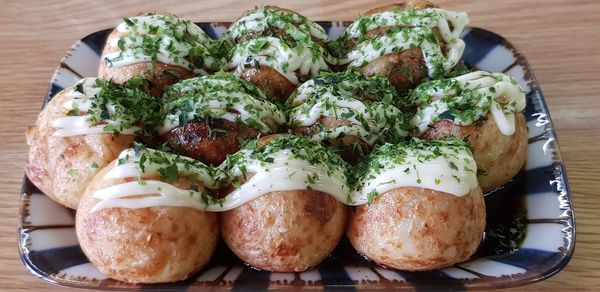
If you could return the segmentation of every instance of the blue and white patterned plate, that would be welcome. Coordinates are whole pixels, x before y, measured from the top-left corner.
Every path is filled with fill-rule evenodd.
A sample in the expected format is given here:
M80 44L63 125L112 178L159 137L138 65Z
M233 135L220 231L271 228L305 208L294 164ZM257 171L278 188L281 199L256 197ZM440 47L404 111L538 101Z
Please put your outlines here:
M273 273L255 270L245 265L222 244L207 268L185 281L158 285L132 285L107 278L89 263L79 246L74 230L74 212L58 205L42 193L25 177L22 189L20 213L19 244L22 259L27 269L40 278L59 285L116 290L145 288L197 288L251 288L255 289L278 288L342 288L350 290L359 289L446 288L459 290L518 286L545 279L559 272L568 262L574 251L575 239L575 224L568 183L550 116L541 91L525 58L501 36L479 28L468 28L461 37L467 42L463 60L474 68L505 73L515 78L526 91L527 105L525 112L529 133L528 159L525 169L511 182L501 189L486 195L488 218L486 237L478 251L469 261L441 270L411 273L386 269L366 260L355 252L346 239L318 268L302 273ZM100 54L110 30L103 30L92 34L79 41L70 49L53 76L45 102L61 90L72 85L82 77L96 76ZM198 23L212 37L220 36L226 29L228 23ZM321 22L333 40L339 36L347 24L342 22ZM521 237L517 244L509 248L498 243L507 241L509 236Z

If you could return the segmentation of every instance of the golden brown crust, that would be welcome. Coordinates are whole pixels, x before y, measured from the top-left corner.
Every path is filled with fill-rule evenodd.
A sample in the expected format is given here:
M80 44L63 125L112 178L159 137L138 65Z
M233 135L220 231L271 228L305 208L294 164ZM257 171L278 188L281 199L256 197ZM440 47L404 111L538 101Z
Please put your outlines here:
M164 140L170 147L172 152L184 155L201 161L210 165L219 165L225 160L227 156L238 151L241 143L248 140L255 139L262 133L255 129L242 124L222 119L203 119L186 123L171 130L163 135Z
M249 68L243 71L240 78L250 82L255 85L268 95L272 96L282 102L285 102L291 94L296 88L296 86L276 70L268 66L259 65L258 67Z
M459 126L448 120L442 120L436 123L420 136L426 139L439 139L445 137L450 136L462 139L467 139L471 147L478 169L478 180L484 192L490 191L504 185L520 171L526 161L528 141L527 138L527 125L523 113L518 113L515 117L515 133L510 136L506 136L501 133L498 128L493 117L488 113L485 121L469 126Z
M120 51L118 47L113 47L109 45L110 41L127 35L127 32L119 32L116 29L109 35L101 57L99 66L98 77L114 81L116 83L121 84L135 77L141 77L146 78L149 82L145 90L150 94L154 96L159 96L167 86L176 83L181 80L191 78L196 76L191 70L174 65L166 64L159 62L144 62L136 63L120 67L111 67L104 61L104 57L108 54L115 53Z
M52 136L56 130L52 127L52 123L55 119L66 116L63 104L72 98L66 95L70 88L58 93L47 105L38 117L36 124L27 128L27 140L30 146L28 162L25 168L26 173L30 180L44 193L63 206L74 209L78 207L79 199L87 185L98 171L107 165L118 156L121 151L130 147L133 142L134 137L130 135L96 134L67 137L58 137ZM96 168L90 167L94 162L97 166ZM76 170L75 174L70 170Z
M127 181L123 179L115 180L103 180L104 174L116 164L113 162L96 176L87 189L81 201L76 217L76 229L81 248L89 259L101 272L114 279L132 283L154 283L180 281L198 271L208 263L217 245L218 233L218 217L215 213L205 212L190 208L166 206L136 209L118 208L107 208L93 213L89 212L99 200L92 196L95 191L110 186ZM181 188L189 188L192 182L182 177L174 185Z
M347 235L355 249L372 260L382 265L408 271L422 271L445 267L466 260L475 252L482 238L486 222L485 208L482 190L478 187L462 198L446 193L420 188L404 187L391 190L377 197L372 204L358 206L355 211L350 213L350 217Z
M361 68L361 72L368 76L379 75L387 77L392 85L399 91L404 92L415 87L425 79L429 77L427 68L420 48L414 48L399 52L392 53L380 57L370 62L365 66ZM366 12L366 16L372 15L395 9L406 9L410 8L417 9L422 9L435 7L431 2L420 0L410 0L404 2L377 7ZM370 30L366 32L366 37L369 39L379 38L385 35L391 27L382 27ZM351 48L357 46L356 39L348 39L345 45L346 48ZM439 36L439 31L435 27L433 31L437 34L442 46L445 45L443 41Z
M399 90L404 91L413 88L423 80L428 78L428 71L422 55L421 49L415 48L382 56L372 61L360 69L362 73L368 76L380 75L388 78L391 84Z
M226 243L233 252L242 260L259 269L278 272L297 272L304 271L318 264L333 251L343 234L346 221L347 211L346 206L342 204L329 195L318 191L300 190L296 191L274 192L266 194L239 207L221 214L221 232Z

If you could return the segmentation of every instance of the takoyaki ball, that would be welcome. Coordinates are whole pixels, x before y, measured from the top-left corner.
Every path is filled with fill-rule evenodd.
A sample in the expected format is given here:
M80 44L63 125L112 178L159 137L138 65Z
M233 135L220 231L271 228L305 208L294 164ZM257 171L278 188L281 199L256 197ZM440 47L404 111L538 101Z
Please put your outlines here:
M258 8L245 14L229 28L227 38L236 45L230 53L229 62L223 69L227 71L231 71L238 77L250 81L274 99L284 103L297 86L322 70L330 70L330 66L338 62L329 53L326 48L327 34L323 28L305 17L291 11L274 7L268 6Z
M447 11L437 8L428 1L406 1L399 4L388 5L372 9L352 23L337 41L337 46L334 50L340 59L340 64L349 67L355 67L368 76L379 75L387 77L390 81L399 91L404 92L414 87L422 81L428 78L438 78L450 71L460 60L464 47L464 42L459 38L460 34L469 21L466 14Z
M140 165L139 156L134 165L123 165L122 159L130 160L135 155L133 151L129 151L129 157L122 156L100 172L91 182L83 195L76 217L76 231L80 246L90 262L104 274L114 279L131 283L160 283L184 280L204 267L209 261L217 245L219 231L217 214L182 205L154 201L160 193L165 199L173 194L161 193L160 185L155 195L152 190L145 193L135 189L137 187L151 186L157 182L168 183L169 187L174 187L184 190L194 190L203 187L203 182L181 172L175 180L168 180L157 173L151 174L138 172L130 177L108 175L119 167L129 168ZM119 187L126 183L134 184L134 189L130 187L114 192ZM104 191L121 197L98 196ZM152 165L146 164L145 171L152 169ZM167 169L171 167L165 165L157 168ZM152 156L146 161L153 161ZM187 193L183 196L191 197Z
M252 39L236 45L230 53L229 63L224 67L224 71L230 71L236 76L251 82L263 91L269 94L273 99L282 103L286 101L291 93L298 85L314 76L320 71L330 71L330 64L334 63L324 48L309 40L290 41L271 36Z
M476 178L476 165L467 144L461 140L427 141L414 139L406 144L386 144L376 150L356 168L357 181L352 201L357 206L354 212L350 212L350 219L346 234L354 248L369 259L385 266L408 271L421 271L447 267L467 259L474 253L482 239L486 223L486 212L483 195Z
M259 269L277 272L301 272L315 266L325 259L337 245L343 234L347 213L346 207L328 194L317 191L303 190L293 191L270 192L235 209L226 212L221 215L221 232L225 241L229 247L238 257L252 266Z
M313 41L320 45L324 46L329 41L327 33L320 25L304 16L299 14L294 11L280 7L267 5L246 11L237 21L232 24L228 31L227 37L234 43L242 43L251 39L266 36L272 36L292 41L298 39L302 39L308 36Z
M319 141L334 147L346 162L354 163L362 156L369 153L375 144L402 140L407 134L408 125L403 113L393 105L401 99L386 78L378 76L368 77L357 71L350 70L338 73L322 72L316 77L306 82L291 96L286 105L288 109L288 122L293 132L306 135L312 140Z
M162 131L163 140L170 146L172 151L200 160L208 164L217 165L224 161L227 155L235 153L244 141L254 139L263 134L277 133L285 122L285 117L282 110L268 101L266 95L249 82L239 79L228 73L220 72L213 75L185 80L172 86L165 92L164 97L167 102L165 110L167 114Z
M317 265L331 253L343 235L347 216L347 207L338 200L346 200L347 183L344 172L345 166L344 162L332 152L315 142L296 136L281 135L260 138L259 143L248 145L239 152L229 157L224 164L238 180L238 187L224 198L227 203L227 197L234 197L241 201L239 206L221 214L221 233L226 244L241 260L258 269L279 272L301 272Z
M444 192L415 187L404 187L394 189L378 196L371 204L358 206L350 215L350 221L347 232L348 237L355 248L368 258L384 266L409 271L422 271L446 267L466 260L476 251L482 238L485 227L485 206L482 192L480 188L473 189L469 194L459 197Z
M500 187L512 179L523 167L527 158L528 138L526 119L522 113L517 113L514 118L515 120L515 133L509 136L502 134L499 130L494 118L489 113L483 121L472 125L464 126L457 125L449 120L442 120L432 125L421 137L427 139L440 139L450 136L467 140L471 147L478 169L478 179L482 188L485 192L493 190Z
M414 87L424 80L428 78L428 71L421 49L410 49L400 52L392 53L385 55L373 60L359 70L367 76L384 76L388 78L391 84L399 90L404 91Z
M414 90L409 97L409 101L420 105L411 123L417 127L417 135L422 138L431 139L440 139L446 137L453 137L467 140L471 147L478 169L478 178L484 193L493 190L505 184L520 171L526 161L528 140L527 126L523 112L525 105L525 96L522 89L515 80L504 74L477 71L449 79L426 82Z
M58 203L69 208L76 209L84 189L98 171L115 159L121 151L131 146L139 128L131 126L141 121L146 110L151 111L156 110L153 98L139 90L128 86L121 86L93 78L85 78L75 85L56 94L39 115L36 123L27 129L27 142L30 146L28 161L25 168L27 176L41 191ZM99 107L103 102L115 106L116 112L105 115ZM125 109L129 102L145 104L132 110ZM84 105L91 102L89 109Z
M219 41L214 41L201 29L189 20L181 19L173 15L147 14L128 18L110 33L102 54L98 73L99 77L121 83L136 77L142 77L147 81L146 90L154 96L159 96L167 85L199 75L206 75L217 70L221 64L223 56L219 49L222 45Z

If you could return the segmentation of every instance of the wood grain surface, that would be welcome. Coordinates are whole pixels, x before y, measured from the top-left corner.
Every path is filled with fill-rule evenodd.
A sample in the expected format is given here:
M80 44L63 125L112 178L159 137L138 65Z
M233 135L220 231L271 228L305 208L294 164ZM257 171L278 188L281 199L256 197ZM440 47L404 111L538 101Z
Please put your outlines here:
M257 2L228 0L175 2L171 1L110 1L67 0L63 1L3 1L0 10L0 187L0 290L13 289L63 290L67 288L51 285L30 275L20 261L17 245L17 232L19 195L28 148L25 142L25 127L36 120L51 77L60 60L70 46L79 39L93 32L115 26L123 17L150 10L168 11L196 21L233 21L244 11L256 5L273 4L296 10L314 20L352 20L361 12L391 1L279 1ZM575 254L568 266L557 275L547 280L517 289L522 290L600 290L600 180L597 176L600 171L600 1L569 1L559 0L517 1L463 1L433 1L443 8L468 12L471 19L471 25L491 30L505 37L517 47L528 59L541 86L551 113L566 166L575 208L577 230Z

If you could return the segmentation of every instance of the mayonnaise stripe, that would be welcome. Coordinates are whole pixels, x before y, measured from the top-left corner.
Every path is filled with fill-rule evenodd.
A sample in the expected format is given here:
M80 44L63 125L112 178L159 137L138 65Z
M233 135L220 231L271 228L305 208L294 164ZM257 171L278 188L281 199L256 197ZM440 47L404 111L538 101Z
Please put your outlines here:
M243 149L234 155L234 163L231 167L228 160L218 167L213 169L198 162L172 154L146 149L137 151L130 149L121 153L120 158L126 161L112 169L104 176L103 180L133 178L137 180L117 184L96 191L93 196L100 200L91 211L94 212L106 208L142 208L154 206L170 206L181 207L185 206L211 212L221 212L233 209L270 192L306 190L320 191L333 197L339 202L349 205L361 205L371 202L374 193L378 195L396 188L410 186L426 188L459 196L465 195L478 186L476 175L476 165L469 150L461 147L441 144L432 148L427 142L411 142L422 143L426 146L405 146L388 144L382 147L403 155L403 161L396 157L380 153L372 157L382 169L368 169L362 176L354 188L349 185L346 166L334 166L300 159L297 153L283 148L269 154L268 158L254 158L255 153L250 149ZM235 182L234 178L245 177L249 178L217 203L207 203L209 196L203 186L198 186L192 190L181 189L169 183L152 179L143 179L164 170L165 165L176 165L178 173L201 181L209 188L219 188L217 181L229 180ZM177 159L189 160L189 164L185 164ZM152 154L160 155L153 159Z

